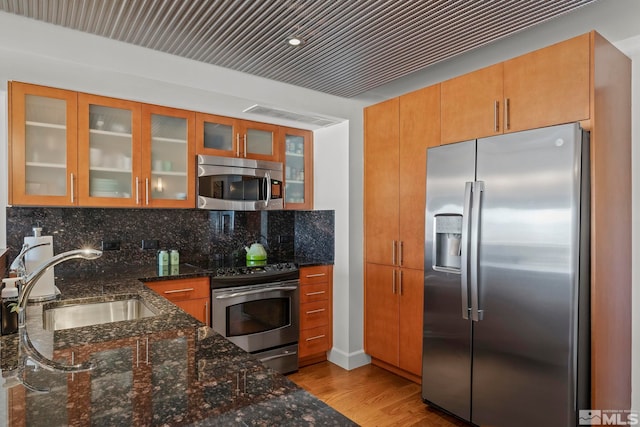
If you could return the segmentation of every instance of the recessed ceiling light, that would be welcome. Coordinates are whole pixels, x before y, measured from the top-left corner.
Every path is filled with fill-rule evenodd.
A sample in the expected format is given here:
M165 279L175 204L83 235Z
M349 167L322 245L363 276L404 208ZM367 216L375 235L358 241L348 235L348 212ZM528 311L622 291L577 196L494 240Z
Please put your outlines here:
M304 40L301 38L297 36L289 36L287 40L290 45L293 46L299 46L304 44Z

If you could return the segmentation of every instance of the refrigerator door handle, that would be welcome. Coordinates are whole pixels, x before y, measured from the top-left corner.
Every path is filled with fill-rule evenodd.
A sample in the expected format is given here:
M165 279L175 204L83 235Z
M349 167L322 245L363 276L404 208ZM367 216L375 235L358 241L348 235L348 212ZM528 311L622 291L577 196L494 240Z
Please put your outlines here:
M484 191L484 181L477 181L473 184L472 195L471 220L470 247L469 250L469 269L471 300L471 317L473 321L480 321L483 317L483 310L479 310L478 269L479 229L480 217L480 209L482 201L482 195Z
M462 318L469 320L469 310L468 291L469 285L468 264L469 247L470 219L473 182L465 182L465 190L462 222L461 255L461 281L460 285L461 289L461 298Z

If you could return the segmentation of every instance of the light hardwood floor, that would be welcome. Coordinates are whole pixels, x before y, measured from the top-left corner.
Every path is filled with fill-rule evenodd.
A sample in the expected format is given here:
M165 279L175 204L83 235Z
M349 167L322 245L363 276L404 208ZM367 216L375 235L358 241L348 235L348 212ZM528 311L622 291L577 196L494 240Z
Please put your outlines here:
M467 426L467 424L428 407L421 401L421 390L419 385L372 365L368 365L349 371L343 369L329 362L324 362L302 368L296 373L289 375L288 378L355 422L364 427L401 426L425 426L442 427Z

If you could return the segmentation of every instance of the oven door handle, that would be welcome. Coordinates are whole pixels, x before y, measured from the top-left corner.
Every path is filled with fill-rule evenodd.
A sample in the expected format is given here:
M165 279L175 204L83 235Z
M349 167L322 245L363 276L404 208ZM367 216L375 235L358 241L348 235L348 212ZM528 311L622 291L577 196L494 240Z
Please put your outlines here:
M271 287L239 292L227 294L223 294L215 296L216 299L227 299L242 296L248 295L257 294L269 291L293 291L299 288L296 286L279 286L277 287Z

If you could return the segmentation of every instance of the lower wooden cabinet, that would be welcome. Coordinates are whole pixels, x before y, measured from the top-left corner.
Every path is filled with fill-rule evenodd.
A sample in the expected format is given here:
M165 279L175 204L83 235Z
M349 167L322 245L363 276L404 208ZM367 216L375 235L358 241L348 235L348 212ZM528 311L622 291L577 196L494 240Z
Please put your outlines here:
M200 278L178 279L154 282L147 282L146 286L170 301L195 318L208 326L211 326L210 315L210 282L208 277L198 277Z
M330 264L321 266L305 267L300 268L300 329L299 352L299 366L304 366L326 360L326 353L332 348L332 302L333 268Z
M422 270L409 269L370 263L366 263L365 308L365 350L372 358L372 363L383 367L416 382L420 382L422 362L423 294L424 275Z

